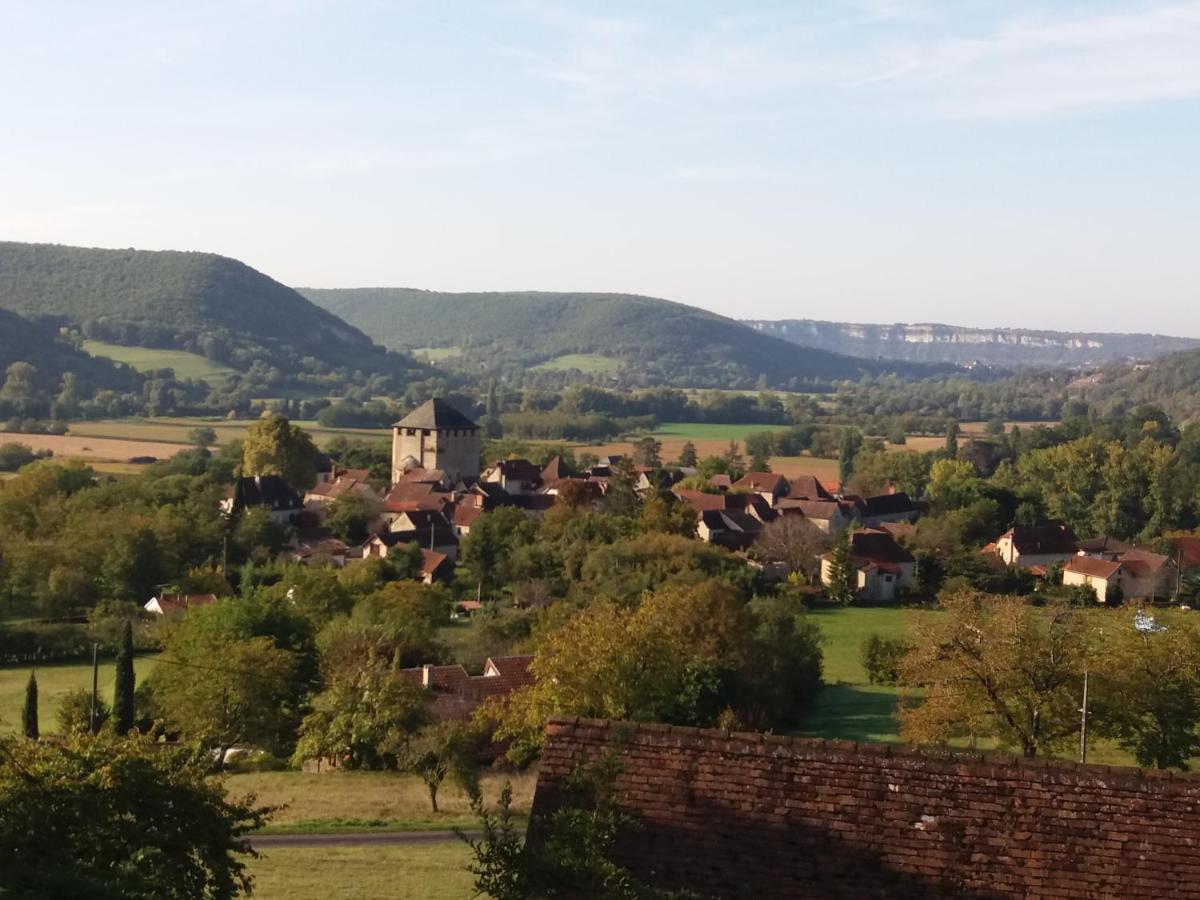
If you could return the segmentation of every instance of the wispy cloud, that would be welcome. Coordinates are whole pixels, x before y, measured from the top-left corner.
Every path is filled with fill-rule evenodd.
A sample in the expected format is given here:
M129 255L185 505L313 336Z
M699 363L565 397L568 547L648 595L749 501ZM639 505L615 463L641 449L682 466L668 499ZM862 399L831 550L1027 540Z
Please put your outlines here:
M523 7L542 24L559 32L559 46L529 64L535 74L599 100L620 103L680 98L716 100L798 102L818 95L849 96L882 114L982 118L1018 118L1200 96L1200 0L1140 5L1124 11L1052 16L989 11L990 19L969 15L953 17L914 0L846 0L824 16L806 10L734 13L690 24L580 14L536 5Z
M1200 96L1200 2L1146 7L1134 12L1065 18L1021 17L1005 23L983 38L956 37L902 45L884 53L879 69L851 83L853 87L880 89L933 114L962 117L1003 118L1034 116Z

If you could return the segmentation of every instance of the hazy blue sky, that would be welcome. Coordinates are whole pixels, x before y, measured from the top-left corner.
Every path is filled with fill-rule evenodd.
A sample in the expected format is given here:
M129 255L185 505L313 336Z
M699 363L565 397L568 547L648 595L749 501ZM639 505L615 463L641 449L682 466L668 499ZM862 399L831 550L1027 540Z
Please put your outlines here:
M629 291L668 297L734 315L1200 333L1200 2L1008 2L868 0L725 3L375 2L73 3L44 1L0 4L0 238L120 247L205 249L234 256L296 285Z

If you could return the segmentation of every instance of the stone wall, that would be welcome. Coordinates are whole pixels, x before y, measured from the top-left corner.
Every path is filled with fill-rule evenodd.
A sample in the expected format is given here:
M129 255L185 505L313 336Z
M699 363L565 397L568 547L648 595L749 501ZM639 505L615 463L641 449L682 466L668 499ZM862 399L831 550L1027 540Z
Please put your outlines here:
M619 842L618 857L640 875L661 886L689 888L706 896L738 898L1078 898L1200 898L1200 778L1192 775L964 753L938 753L891 745L800 739L654 725L571 719L551 721L539 774L531 835L557 805L562 783L580 762L613 752L620 761L619 791L622 806L640 820L640 827Z

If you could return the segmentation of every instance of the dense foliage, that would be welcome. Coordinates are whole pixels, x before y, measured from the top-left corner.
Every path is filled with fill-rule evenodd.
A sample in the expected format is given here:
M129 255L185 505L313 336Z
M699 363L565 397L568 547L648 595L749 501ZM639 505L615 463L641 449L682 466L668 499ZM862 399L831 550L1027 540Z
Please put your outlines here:
M532 367L576 354L595 354L609 362L600 376L631 386L662 386L752 388L759 386L794 389L886 371L920 374L931 369L904 363L889 364L850 358L814 349L799 352L787 342L757 332L736 321L678 303L636 295L528 292L453 294L407 289L300 290L305 296L395 349L456 348L456 354L440 359L440 365L462 367L476 374L483 370L525 383ZM541 372L547 385L596 375L578 369L573 379L556 370Z
M0 895L15 900L56 897L82 897L110 900L226 900L249 892L250 881L240 857L252 853L244 835L264 824L266 811L247 801L229 799L221 786L209 779L209 761L198 753L160 748L147 738L118 739L77 735L54 742L0 739Z

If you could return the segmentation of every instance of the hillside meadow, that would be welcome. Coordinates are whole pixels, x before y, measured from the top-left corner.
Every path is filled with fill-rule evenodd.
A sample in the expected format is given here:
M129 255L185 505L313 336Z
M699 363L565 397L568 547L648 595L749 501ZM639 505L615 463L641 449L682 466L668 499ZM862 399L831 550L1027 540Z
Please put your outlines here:
M94 340L87 340L82 343L82 349L92 356L108 359L128 365L140 372L154 371L168 368L172 369L179 380L196 379L220 386L235 370L210 360L201 355L178 350L126 346Z

